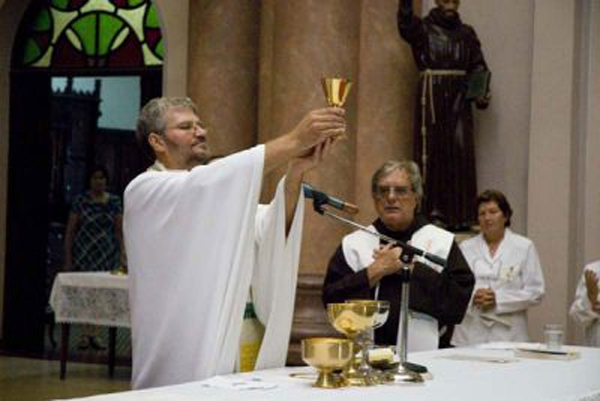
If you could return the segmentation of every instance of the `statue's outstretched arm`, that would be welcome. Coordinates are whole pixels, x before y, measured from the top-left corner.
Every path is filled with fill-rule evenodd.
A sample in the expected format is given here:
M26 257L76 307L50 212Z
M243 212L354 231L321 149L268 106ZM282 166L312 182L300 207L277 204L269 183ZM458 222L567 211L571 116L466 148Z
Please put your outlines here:
M420 18L414 15L413 8L413 0L400 0L397 18L398 27L400 36L410 44L415 44L422 35L424 35Z

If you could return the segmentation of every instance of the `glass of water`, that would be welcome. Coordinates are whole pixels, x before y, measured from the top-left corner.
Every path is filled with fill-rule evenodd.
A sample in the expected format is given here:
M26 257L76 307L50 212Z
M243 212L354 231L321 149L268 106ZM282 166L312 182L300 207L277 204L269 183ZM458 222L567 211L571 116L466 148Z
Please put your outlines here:
M560 351L563 343L564 332L562 324L546 324L544 327L544 335L546 348L551 351Z

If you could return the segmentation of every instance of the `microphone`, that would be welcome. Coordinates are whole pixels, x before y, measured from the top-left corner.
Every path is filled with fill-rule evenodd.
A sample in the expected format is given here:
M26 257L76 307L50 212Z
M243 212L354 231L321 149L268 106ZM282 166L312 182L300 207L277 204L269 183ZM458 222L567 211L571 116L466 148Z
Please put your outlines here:
M332 207L346 212L350 214L355 214L359 212L359 210L357 206L353 204L345 202L341 200L326 194L313 188L310 184L302 183L302 187L304 195L307 198L313 199L317 201L321 204L326 204Z

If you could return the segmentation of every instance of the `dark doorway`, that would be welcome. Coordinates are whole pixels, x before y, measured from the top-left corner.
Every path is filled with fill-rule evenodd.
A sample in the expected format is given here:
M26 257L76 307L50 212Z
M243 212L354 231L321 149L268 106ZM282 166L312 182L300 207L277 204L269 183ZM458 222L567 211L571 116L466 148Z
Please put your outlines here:
M102 76L85 77L98 83L91 91L79 90L73 84L77 79L75 74L61 75L69 82L63 90L52 92L52 75L45 73L23 73L12 74L10 131L7 234L6 279L3 348L12 352L42 355L44 348L45 323L48 319L48 297L53 278L62 266L64 229L72 197L84 190L86 170L97 164L106 166L112 178L111 192L121 195L129 181L148 166L149 162L136 143L133 128L128 129L99 126ZM139 77L139 94L135 108L161 93L162 73L158 71L142 71L137 75L127 75L132 78Z
M72 198L83 190L86 170L96 163L104 164L112 176L112 192L121 195L128 181L149 164L134 142L132 129L98 125L102 108L102 83L95 83L109 77L130 77L138 80L136 109L151 98L161 94L163 57L165 49L157 10L151 0L96 2L31 0L19 25L11 56L9 131L9 155L6 253L3 348L13 352L39 354L43 351L49 287L56 271L62 264L61 238ZM93 83L91 90L78 91L76 80L84 77ZM57 76L67 81L63 89L52 92L52 80Z

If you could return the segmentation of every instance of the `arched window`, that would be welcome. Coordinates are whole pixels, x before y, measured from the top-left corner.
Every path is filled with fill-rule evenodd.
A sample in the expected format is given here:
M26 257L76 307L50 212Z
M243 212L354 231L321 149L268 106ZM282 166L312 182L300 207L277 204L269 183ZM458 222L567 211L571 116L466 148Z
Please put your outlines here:
M92 69L118 69L159 67L163 64L164 45L156 9L151 0L43 0L32 2L19 29L12 64L13 69L22 70L49 68L53 70Z

